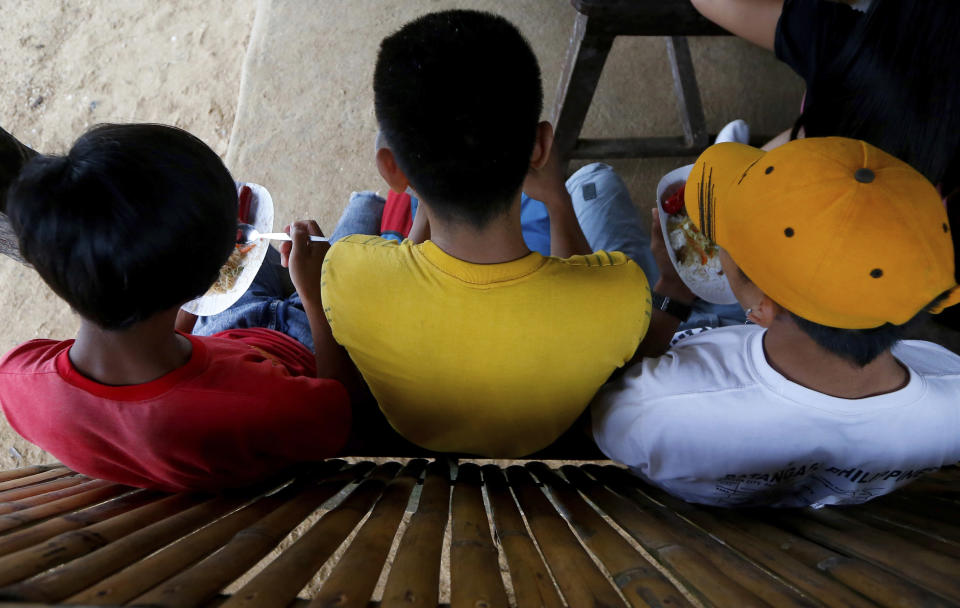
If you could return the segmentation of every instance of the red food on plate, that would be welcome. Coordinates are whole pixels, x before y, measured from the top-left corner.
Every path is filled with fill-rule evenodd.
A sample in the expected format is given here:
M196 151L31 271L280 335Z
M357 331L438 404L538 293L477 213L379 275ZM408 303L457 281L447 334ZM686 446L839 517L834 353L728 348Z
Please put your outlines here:
M250 187L244 184L239 191L238 202L238 218L240 222L249 224L251 223L250 212L252 197L252 191Z
M672 195L663 201L662 206L663 208L668 214L673 215L678 213L684 209L684 197L685 185L683 185Z

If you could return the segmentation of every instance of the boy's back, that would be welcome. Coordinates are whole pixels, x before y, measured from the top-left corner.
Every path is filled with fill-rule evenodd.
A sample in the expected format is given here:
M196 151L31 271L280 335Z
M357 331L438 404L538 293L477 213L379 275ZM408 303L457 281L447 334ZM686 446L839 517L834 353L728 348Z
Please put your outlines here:
M86 377L70 362L69 350L75 341L34 340L14 348L0 362L0 400L10 425L26 439L54 454L65 465L91 476L129 485L175 491L190 489L210 490L246 485L299 462L330 457L343 442L351 422L346 390L336 381L315 379L313 355L285 334L252 327L210 338L191 336L192 356L185 365L151 382L127 386L109 386Z
M335 339L347 348L390 422L406 438L426 448L512 458L544 448L570 426L611 372L629 360L649 322L649 291L642 270L622 254L605 252L563 260L532 253L515 261L488 265L470 264L446 254L431 241L416 245L357 235L336 243L326 257L324 303Z

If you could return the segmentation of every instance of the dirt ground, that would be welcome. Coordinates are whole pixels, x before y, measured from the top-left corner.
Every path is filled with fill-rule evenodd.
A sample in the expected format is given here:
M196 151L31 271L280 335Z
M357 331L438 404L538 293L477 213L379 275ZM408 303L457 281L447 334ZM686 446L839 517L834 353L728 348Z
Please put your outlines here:
M185 0L102 2L87 0L33 0L29 2L4 2L0 25L0 70L4 85L0 90L0 125L27 144L42 152L62 152L88 127L101 122L159 122L177 125L197 135L222 156L226 155L235 115L242 67L255 12L254 0ZM76 332L77 317L28 269L0 255L0 353L31 338L68 338ZM0 422L0 469L48 461L52 458L19 438L4 422Z

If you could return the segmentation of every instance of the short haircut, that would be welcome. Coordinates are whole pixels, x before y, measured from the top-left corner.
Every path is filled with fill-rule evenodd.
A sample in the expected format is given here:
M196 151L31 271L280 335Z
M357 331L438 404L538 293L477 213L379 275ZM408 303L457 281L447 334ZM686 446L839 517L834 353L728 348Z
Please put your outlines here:
M9 192L7 210L24 258L33 265L46 283L84 318L107 330L121 330L204 293L218 276L218 271L235 246L237 197L234 181L218 156L198 138L180 129L160 124L98 125L79 138L66 156L37 156L26 165Z
M542 106L542 90L539 67L534 53L519 31L503 17L476 11L456 10L426 14L382 40L373 78L376 116L399 165L418 194L444 219L461 221L480 228L508 209L519 192L528 169Z
M801 330L823 349L852 363L859 367L864 367L893 346L928 316L927 312L949 296L949 290L940 295L909 321L901 326L887 323L875 328L863 329L844 329L819 324L808 320L790 311L786 311ZM740 274L745 280L752 282L746 274L738 267Z

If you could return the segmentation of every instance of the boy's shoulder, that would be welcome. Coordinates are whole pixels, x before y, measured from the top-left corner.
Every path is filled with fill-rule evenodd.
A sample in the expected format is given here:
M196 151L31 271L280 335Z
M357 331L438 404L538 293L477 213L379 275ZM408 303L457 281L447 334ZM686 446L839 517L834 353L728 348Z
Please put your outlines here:
M55 366L57 357L71 346L75 340L60 341L48 339L35 339L19 344L0 358L0 375L16 375L40 373L48 373L56 370Z

